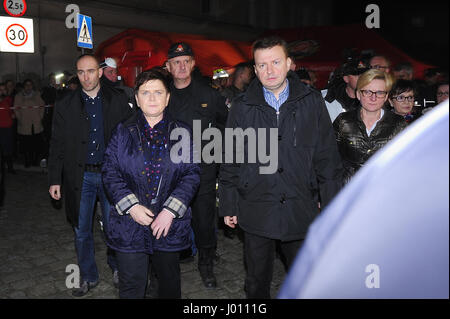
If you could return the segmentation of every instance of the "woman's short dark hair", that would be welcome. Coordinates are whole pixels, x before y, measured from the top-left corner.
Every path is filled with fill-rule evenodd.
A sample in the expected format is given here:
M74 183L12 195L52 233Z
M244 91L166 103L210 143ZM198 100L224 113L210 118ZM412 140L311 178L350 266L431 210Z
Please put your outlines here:
M389 98L392 98L406 92L412 91L415 96L416 92L416 89L413 81L401 79L395 82L389 94Z
M169 91L169 81L166 75L157 68L159 67L155 67L155 68L150 69L143 72L138 75L135 82L135 86L134 91L135 89L136 94L140 87L141 86L147 82L153 80L160 80L163 84L168 93Z

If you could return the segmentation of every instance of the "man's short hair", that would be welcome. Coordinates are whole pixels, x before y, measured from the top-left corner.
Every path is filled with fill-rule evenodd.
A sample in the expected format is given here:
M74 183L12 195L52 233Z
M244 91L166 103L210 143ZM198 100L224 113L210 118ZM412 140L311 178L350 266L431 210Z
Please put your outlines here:
M385 56L383 55L378 54L374 55L371 57L369 62L374 58L379 57L377 58L382 58L386 61L387 65L387 67L390 67L391 66L391 62L390 59L389 59Z
M250 63L246 62L241 62L243 63L240 63L235 66L234 77L236 78L246 70L244 69L250 69L251 71L251 67Z
M286 57L289 57L289 52L287 42L283 39L277 36L269 36L271 37L266 37L255 41L252 46L252 52L253 58L256 51L257 50L264 49L268 49L272 48L276 46L281 46L286 55Z
M397 72L404 71L408 73L409 74L413 74L413 67L411 63L409 62L400 62L394 66L393 71Z
M78 57L75 62L75 68L77 68L77 65L79 61L85 57L92 57L96 62L98 66L99 69L100 67L100 63L97 57L94 55L90 53L85 53L87 54L83 54Z

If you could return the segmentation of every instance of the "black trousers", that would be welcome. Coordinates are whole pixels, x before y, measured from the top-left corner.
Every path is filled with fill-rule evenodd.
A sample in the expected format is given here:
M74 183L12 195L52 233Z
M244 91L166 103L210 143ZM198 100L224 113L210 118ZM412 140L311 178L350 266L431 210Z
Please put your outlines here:
M216 230L216 192L212 191L204 194L197 194L191 205L192 211L192 222L191 222L194 233L196 247L199 249L215 248L217 243Z
M281 251L286 259L287 268L289 269L295 259L296 255L304 240L299 240L287 242L262 237L245 232L244 251L245 259L247 267L247 274L245 282L247 299L270 299L270 287L273 275L273 270L276 247L277 243L280 243Z
M181 279L179 263L179 252L156 252L152 255L144 253L125 253L116 251L116 256L118 264L119 276L119 297L125 299L141 299L145 297L148 271L150 258L158 280L159 288L158 294L161 299L181 299Z

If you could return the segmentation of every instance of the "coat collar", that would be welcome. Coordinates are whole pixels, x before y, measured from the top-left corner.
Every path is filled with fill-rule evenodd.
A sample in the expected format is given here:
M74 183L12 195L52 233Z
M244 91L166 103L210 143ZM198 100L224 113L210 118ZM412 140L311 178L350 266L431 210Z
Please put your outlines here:
M132 116L122 124L131 132L135 131L137 134L134 135L132 134L142 148L141 126L140 128L139 119L143 116L142 112L139 108ZM174 128L179 126L176 120L172 118L166 108L164 115L164 119L166 122L164 127L167 131L168 137L167 140L170 148L173 144L178 142L170 140L170 134L173 129Z
M139 125L139 118L144 116L143 115L142 111L139 107L136 112L132 113L134 114L124 122L124 126L128 127L131 126L135 125ZM167 107L164 111L164 119L166 122L170 132L171 127L176 124L175 120L173 118L167 110Z
M302 98L311 93L311 90L302 83L294 72L289 71L287 77L289 81L289 96L285 104ZM268 106L268 105L264 98L263 87L261 82L256 77L251 83L243 97L244 101L248 104L255 105L263 105Z
M98 94L101 97L102 101L102 107L105 109L103 110L107 109L110 104L111 104L112 94L110 90L104 86L103 87L100 83L100 90ZM80 86L75 92L76 96L79 96L80 106L83 110L84 108L83 93L86 94L82 91L82 87Z

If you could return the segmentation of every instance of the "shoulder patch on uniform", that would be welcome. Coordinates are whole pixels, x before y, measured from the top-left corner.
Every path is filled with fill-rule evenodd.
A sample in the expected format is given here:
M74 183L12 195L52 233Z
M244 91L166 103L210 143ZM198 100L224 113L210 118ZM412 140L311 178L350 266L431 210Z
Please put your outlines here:
M207 103L203 103L202 102L201 107L205 108L209 105Z

